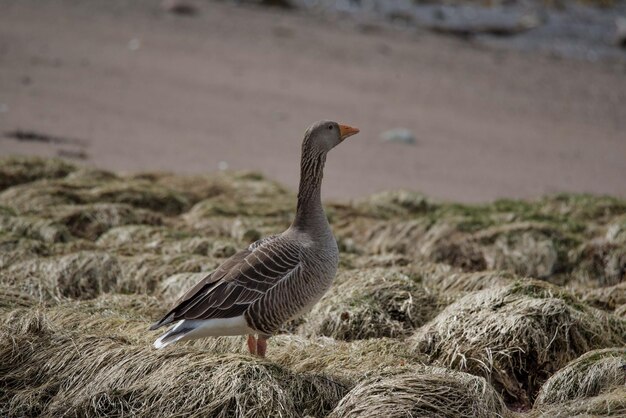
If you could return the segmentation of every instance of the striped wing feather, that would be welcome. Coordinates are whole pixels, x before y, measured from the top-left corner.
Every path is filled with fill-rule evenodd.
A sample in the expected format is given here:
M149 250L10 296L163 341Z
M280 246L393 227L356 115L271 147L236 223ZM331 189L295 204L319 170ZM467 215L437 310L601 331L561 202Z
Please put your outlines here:
M183 319L200 319L229 318L241 315L250 305L261 297L278 282L297 268L300 262L298 247L275 236L255 242L246 249L237 253L223 263L212 273L198 283L181 297L173 308L159 321L149 328L155 329Z

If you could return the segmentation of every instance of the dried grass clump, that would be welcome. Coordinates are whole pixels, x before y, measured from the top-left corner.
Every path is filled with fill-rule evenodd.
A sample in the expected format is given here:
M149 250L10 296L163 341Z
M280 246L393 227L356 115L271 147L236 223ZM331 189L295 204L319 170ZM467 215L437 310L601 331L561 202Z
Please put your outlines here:
M61 224L66 226L72 235L90 240L95 240L102 234L110 229L115 227L134 224L157 225L161 225L163 222L162 216L149 210L135 208L127 204L107 203L98 203L94 204L62 206L56 207L52 210L51 217Z
M401 268L401 270L414 279L426 285L430 285L442 281L445 277L462 272L462 270L443 263L435 263L427 261L420 260L409 262L406 266Z
M58 300L62 298L91 299L102 293L116 290L121 274L121 269L117 258L106 253L90 252L80 252L63 256L37 258L13 264L3 271L0 271L0 282L14 287L38 299L51 300Z
M38 303L32 296L17 289L11 286L4 284L0 284L0 310L5 309L12 309L24 307L29 307Z
M324 298L313 308L302 330L309 335L322 335L348 341L370 338L391 337L400 337L408 334L434 316L438 311L438 300L436 296L406 275L390 269L377 268L357 271L349 271L342 274Z
M81 198L78 187L71 187L67 185L61 180L51 180L41 179L33 182L12 187L0 192L0 204L10 208L21 214L33 214L48 213L51 207L61 205L67 205L85 203Z
M75 310L76 314L81 317L83 321L90 321L94 319L89 317L119 317L123 319L129 319L142 322L142 327L151 324L156 316L161 315L164 307L163 301L157 297L149 295L133 294L105 293L93 299L85 300L75 300L65 301L63 307L70 307ZM148 335L149 340L152 336Z
M610 242L617 243L626 243L626 216L622 215L614 218L606 227L606 231L604 235L604 239Z
M607 349L590 351L569 363L545 382L540 391L535 402L535 408L542 408L549 405L559 404L563 402L596 396L626 384L626 348L611 348Z
M279 335L270 340L271 348L268 355L271 360L299 372L314 372L326 374L351 386L353 381L376 375L382 372L394 370L407 366L414 366L423 365L424 358L412 350L410 346L397 339L381 338L375 338L350 342L338 341L328 337L305 337L294 335Z
M433 209L434 205L427 197L422 194L414 192L400 190L398 191L388 191L375 194L356 202L352 205L352 209L357 211L360 215L382 219L389 219L393 217L405 217L418 214L423 214Z
M154 181L158 184L173 190L176 190L184 194L190 201L197 202L228 192L232 187L233 177L237 177L230 174L222 172L218 173L182 176L169 173L147 173L139 174L133 177ZM242 172L237 175L241 176Z
M425 275L422 282L426 287L434 289L439 292L448 295L477 291L485 289L491 289L508 286L520 278L512 273L504 271L487 271L469 273L463 272L450 272L449 274L429 275Z
M37 240L22 238L18 238L12 235L0 235L0 270L6 268L12 264L40 256L45 256L50 254L50 250L47 244Z
M157 351L145 344L135 344L120 336L92 334L63 330L39 312L24 316L18 324L6 324L0 328L0 385L4 388L0 395L0 415L8 417L45 415L100 416L136 415L141 416L204 416L221 417L244 416L248 417L326 415L347 392L344 386L325 376L312 373L295 373L284 367L245 355L219 354L189 346L178 347L172 350Z
M202 280L210 274L210 272L202 272L198 273L178 273L171 276L162 281L159 285L159 290L158 292L161 298L171 303L175 302L179 298L188 290L197 283Z
M217 262L212 258L189 254L171 255L141 254L127 257L119 257L121 270L121 274L116 291L125 293L154 294L159 291L162 282L172 275L182 272L196 273L203 272L209 272L213 270L217 267Z
M267 196L263 198L252 196L237 198L226 195L220 195L213 198L203 200L193 206L191 210L185 214L184 219L188 225L196 227L201 227L206 224L208 218L223 216L231 217L240 216L249 216L289 218L295 211L293 199L289 199Z
M467 271L498 270L507 270L520 275L548 279L557 274L571 270L567 253L579 243L574 237L549 224L533 222L517 222L494 226L478 231L467 230L466 219L458 216L433 220L429 216L408 220L380 221L366 221L362 219L343 227L339 226L339 235L345 239L349 238L355 242L355 247L371 254L385 254L389 253L404 254L437 263L445 263Z
M195 227L201 227L210 218L223 216L228 217L238 217L242 216L257 217L270 217L289 220L295 211L295 199L294 195L275 182L266 180L260 175L253 173L233 173L220 177L221 187L220 192L197 203L184 217L187 223Z
M115 335L123 335L126 339L135 343L150 346L154 339L154 334L146 332L148 327L163 311L163 302L152 296L140 295L103 294L94 299L84 300L63 300L56 302L41 304L32 299L21 299L22 306L14 305L11 310L9 306L2 312L0 322L12 327L23 327L22 323L31 321L34 316L44 316L47 324L57 329L67 331L77 331L87 334L110 336ZM6 293L13 292L13 299L19 297L15 290L9 287Z
M606 227L599 228L602 234L584 243L569 256L575 266L573 274L579 283L600 286L614 285L626 280L626 216L616 216Z
M162 226L140 225L127 225L112 228L101 235L96 241L97 245L101 247L120 250L130 250L134 253L140 251L151 250L158 250L164 245L176 240L189 237L189 233Z
M191 254L221 258L234 254L240 246L230 240L220 239L211 234L194 233L173 227L141 225L128 225L113 228L101 235L96 242L98 247L116 251L125 254L134 255L140 253L156 253L170 256L187 255Z
M626 281L613 286L591 289L584 287L580 287L575 290L583 302L590 304L592 306L608 311L613 311L623 305L626 305Z
M110 203L125 204L138 208L147 209L168 215L177 215L189 209L192 203L182 194L153 182L145 180L116 177L93 178L89 177L69 177L64 179L50 180L40 180L35 182L12 187L0 193L0 203L21 213L33 213L45 216L49 213L52 206L102 203Z
M557 229L545 224L531 223L520 223L493 228L475 235L474 239L487 247L483 251L487 267L491 269L514 271L518 275L547 279L559 272L567 270L567 250L572 247L571 239L563 234Z
M563 219L567 219L586 222L590 221L603 224L608 222L615 217L626 214L626 200L608 196L599 196L587 194L558 194L554 196L547 197L539 201L539 211L542 215L546 215Z
M427 231L417 244L417 251L418 255L427 260L437 263L444 263L468 271L479 271L487 268L486 261L482 252L482 247L472 240L470 235L462 230L462 219L455 218L438 221L430 226Z
M22 216L4 215L0 213L0 235L7 234L20 239L26 238L43 241L47 243L64 242L68 241L71 237L69 230L63 225L52 220L43 219L27 216Z
M436 367L417 367L384 374L362 381L345 396L329 416L329 418L372 417L479 417L491 418L507 416L507 410L501 398L483 378L464 373Z
M590 350L623 345L626 341L626 322L585 305L560 288L541 281L531 280L521 280L502 288L489 289L469 294L448 307L435 318L416 332L413 339L417 349L437 364L483 376L491 381L498 391L503 391L506 401L529 407L541 385L550 376L570 361Z
M484 206L428 203L424 206L408 204L409 209L402 209L402 205L392 204L393 199L383 200L386 216L347 206L335 205L336 230L341 240L349 240L355 251L371 254L404 254L432 261L450 264L468 271L479 271L487 269L507 270L523 276L531 276L561 283L573 271L591 278L602 273L595 279L604 285L617 283L624 274L624 245L626 236L623 218L626 211L626 200L578 195L563 195L530 202L502 200ZM589 238L604 230L606 234L602 245L589 243Z
M166 254L185 254L210 255L213 249L215 241L214 239L202 237L193 237L191 238L185 238L170 242L166 242L161 248L161 253Z
M371 232L366 236L367 248L370 252L377 253L395 253L424 256L433 238L433 234L439 236L440 231L445 235L454 232L454 226L447 224L443 225L441 229L437 227L431 227L430 223L422 219L397 222L390 222L371 229ZM429 256L423 257L429 260Z
M107 182L85 191L84 195L84 200L91 203L100 202L118 203L127 204L137 208L147 209L168 215L177 215L183 213L191 207L192 202L184 195L176 191L150 181L142 180L121 179L111 182Z
M353 269L375 268L380 267L389 268L410 266L411 261L407 256L396 254L384 254L367 256L363 256L355 254L343 254L340 247L340 254L343 256L339 258L341 263L344 256L351 259L349 262Z
M617 387L612 390L593 397L555 404L545 408L541 408L530 413L528 417L535 418L564 418L579 417L583 418L592 417L622 417L626 416L626 386Z
M67 163L59 159L46 159L35 157L12 156L7 158L0 159L0 190L20 184L34 181L42 178L49 179L64 177L76 169L73 165Z
M448 230L444 230L433 238L431 245L423 250L426 256L435 262L443 262L472 271L489 269L494 270L507 270L522 276L529 276L546 279L569 269L567 253L576 243L573 237L564 234L551 225L532 222L521 222L492 227L481 231L469 234L461 234Z
M626 239L622 242L611 241L604 239L596 239L585 243L575 250L571 256L574 267L573 276L577 282L592 286L609 286L617 284L626 280Z
M66 176L65 180L71 184L94 184L98 182L104 182L117 180L121 177L118 174L105 170L93 168L94 167L78 167L78 168Z

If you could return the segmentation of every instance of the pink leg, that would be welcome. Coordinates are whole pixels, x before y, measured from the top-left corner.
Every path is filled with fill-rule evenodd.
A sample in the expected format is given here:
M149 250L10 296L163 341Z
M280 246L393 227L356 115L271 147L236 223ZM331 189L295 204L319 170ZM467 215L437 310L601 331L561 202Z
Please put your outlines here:
M256 348L256 352L259 357L264 358L266 354L267 348L267 338L259 335Z
M254 336L255 335L248 335L248 338L247 343L249 351L252 355L256 355L257 353L257 342Z

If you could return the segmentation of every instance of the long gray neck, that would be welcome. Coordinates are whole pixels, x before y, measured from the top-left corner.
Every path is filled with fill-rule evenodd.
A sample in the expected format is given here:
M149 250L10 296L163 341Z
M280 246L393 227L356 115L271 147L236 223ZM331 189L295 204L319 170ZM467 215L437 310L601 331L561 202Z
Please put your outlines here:
M303 149L301 163L301 174L298 195L296 216L294 221L293 226L299 229L312 230L320 229L328 225L328 223L321 202L321 186L323 175L323 170L326 158L326 153L318 154L304 146Z

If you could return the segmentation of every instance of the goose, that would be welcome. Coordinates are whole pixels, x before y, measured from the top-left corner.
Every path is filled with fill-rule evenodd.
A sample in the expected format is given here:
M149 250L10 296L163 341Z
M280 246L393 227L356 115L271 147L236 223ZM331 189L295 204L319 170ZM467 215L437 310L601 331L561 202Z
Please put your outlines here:
M296 215L290 227L282 233L262 238L232 256L185 293L163 317L148 329L153 330L175 324L154 342L154 347L160 349L176 342L215 336L248 335L247 344L250 354L265 358L267 347L267 341L284 323L309 311L321 298L331 286L337 271L339 256L338 248L321 202L321 185L327 153L347 138L358 133L358 129L331 121L320 121L313 124L306 130L302 144L300 184L298 190Z

